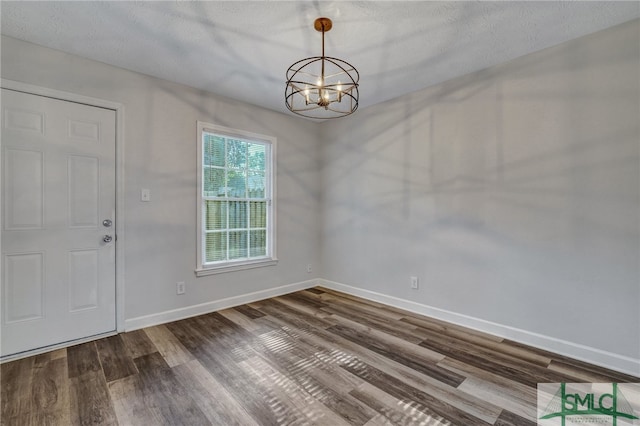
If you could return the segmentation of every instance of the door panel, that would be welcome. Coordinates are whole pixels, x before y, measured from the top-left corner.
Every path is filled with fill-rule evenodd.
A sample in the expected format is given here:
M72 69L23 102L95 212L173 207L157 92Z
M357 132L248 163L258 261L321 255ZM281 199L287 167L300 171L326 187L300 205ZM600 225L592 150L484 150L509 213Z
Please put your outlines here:
M2 266L1 320L2 324L1 351L2 356L78 339L115 330L115 111L10 90L2 89ZM104 235L113 236L112 242L104 243ZM114 223L109 227L102 226L106 218Z
M68 255L69 297L69 308L71 312L89 309L94 309L98 308L99 275L99 250L90 249L88 250L78 250L70 251Z
M43 223L44 183L44 160L42 152L13 149L5 149L4 154L4 174L3 179L14 183L10 185L5 185L4 197L6 201L4 211L4 224L6 230L42 229Z
M70 228L87 228L94 229L98 227L99 217L99 159L96 157L74 156L68 156L68 192L69 202L68 211L69 215L68 219Z
M25 254L13 254L5 256L4 269L5 273L4 278L6 285L5 293L6 299L12 303L5 304L5 317L8 324L31 320L40 319L44 318L44 310L42 305L44 284L44 253L29 253Z

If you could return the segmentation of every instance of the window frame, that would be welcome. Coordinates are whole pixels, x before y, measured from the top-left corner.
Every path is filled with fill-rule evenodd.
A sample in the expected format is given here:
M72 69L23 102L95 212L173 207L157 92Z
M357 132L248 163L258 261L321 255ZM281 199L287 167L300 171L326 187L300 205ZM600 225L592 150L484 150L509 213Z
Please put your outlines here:
M277 139L274 137L231 128L201 121L197 121L197 251L196 276L201 276L276 265L278 261L276 251L276 149ZM265 162L265 170L267 210L266 236L267 242L266 248L267 254L260 257L211 263L205 262L205 241L206 227L204 210L206 199L203 195L204 163L204 137L205 132L227 137L236 138L249 142L259 142L268 146Z

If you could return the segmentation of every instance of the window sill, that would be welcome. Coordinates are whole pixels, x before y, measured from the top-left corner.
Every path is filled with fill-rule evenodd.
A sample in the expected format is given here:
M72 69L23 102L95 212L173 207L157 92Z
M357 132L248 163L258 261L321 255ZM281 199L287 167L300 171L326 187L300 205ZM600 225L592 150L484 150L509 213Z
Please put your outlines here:
M244 270L262 267L273 266L277 265L279 259L269 258L267 259L262 259L218 266L200 268L195 270L196 277L201 277L211 275Z

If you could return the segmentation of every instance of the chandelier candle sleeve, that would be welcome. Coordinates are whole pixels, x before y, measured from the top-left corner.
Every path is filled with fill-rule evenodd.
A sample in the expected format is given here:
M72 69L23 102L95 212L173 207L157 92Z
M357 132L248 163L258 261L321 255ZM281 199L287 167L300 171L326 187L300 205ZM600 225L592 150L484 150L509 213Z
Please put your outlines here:
M355 67L345 61L336 58L325 56L325 33L332 28L332 20L322 17L315 20L314 27L317 31L322 32L322 56L309 57L296 62L288 68L286 75L287 79L285 94L285 102L289 110L297 114L310 118L323 119L336 118L352 114L357 109L359 95L358 88L359 74Z

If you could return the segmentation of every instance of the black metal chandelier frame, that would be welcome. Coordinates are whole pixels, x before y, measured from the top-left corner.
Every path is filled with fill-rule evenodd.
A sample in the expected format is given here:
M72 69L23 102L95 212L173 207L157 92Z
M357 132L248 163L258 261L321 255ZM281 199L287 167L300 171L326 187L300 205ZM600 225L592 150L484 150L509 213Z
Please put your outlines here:
M296 62L287 69L286 76L285 103L290 111L302 116L319 119L337 118L352 114L358 107L359 92L358 88L359 74L355 67L346 61L337 58L325 56L325 33L331 29L332 23L330 19L321 17L315 20L314 27L317 31L322 32L322 56L309 57ZM319 65L320 73L311 71ZM329 74L325 73L331 69Z

